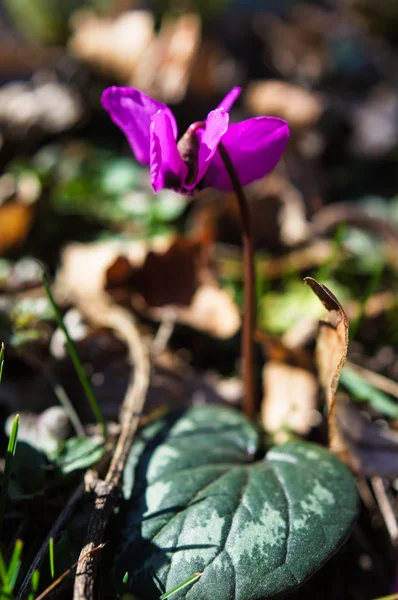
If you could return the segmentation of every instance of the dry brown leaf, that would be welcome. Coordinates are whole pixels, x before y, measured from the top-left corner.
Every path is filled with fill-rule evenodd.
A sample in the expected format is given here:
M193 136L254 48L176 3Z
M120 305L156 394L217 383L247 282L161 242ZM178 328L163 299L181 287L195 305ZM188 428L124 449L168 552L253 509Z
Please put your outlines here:
M192 67L201 39L201 22L199 16L192 13L172 17L168 16L163 19L159 33L156 36L154 19L151 12L142 10L126 11L114 19L98 16L93 11L79 11L72 21L74 33L70 43L70 49L73 54L93 66L115 77L124 84L139 88L151 96L172 104L178 103L184 98L190 78Z
M398 477L398 434L391 430L381 428L365 419L355 405L343 396L338 396L336 404L336 424L344 441L346 449L346 454L349 458L348 464L355 471L367 476Z
M304 88L283 81L275 80L268 81L256 81L251 83L248 88L245 97L245 104L250 111L255 115L275 115L288 121L289 125L292 129L301 129L313 125L317 123L324 109L323 102L318 94L312 93Z
M311 277L307 277L304 281L309 285L328 311L328 316L326 320L320 321L316 349L316 359L320 383L323 389L329 413L328 419L329 429L329 444L331 451L344 458L345 453L345 445L336 423L336 394L340 373L346 360L348 345L348 320L342 306L334 295L328 288Z
M268 360L273 361L287 363L292 366L299 367L305 370L315 372L313 357L309 351L302 346L290 344L285 340L285 336L280 337L260 330L257 330L255 334L255 339L263 345Z
M113 19L96 15L94 11L83 10L76 13L71 21L72 28L74 32L69 45L71 52L80 59L101 70L114 76L122 82L127 83L133 75L139 61L148 48L155 37L154 28L154 21L152 13L148 11L128 11Z
M92 298L103 292L106 282L106 271L116 260L120 256L125 256L129 263L140 265L144 262L147 252L152 251L165 252L171 243L170 236L160 236L147 241L133 242L127 246L121 242L111 240L86 244L80 243L72 243L66 246L62 252L61 267L57 276L56 286L61 302L63 295L68 302L74 303L80 297Z
M206 250L200 242L181 238L177 238L166 251L162 253L150 250L146 256L143 264L138 266L131 264L129 271L125 257L118 257L115 263L107 270L106 279L106 289L111 292L121 286L133 293L139 294L143 299L146 305L150 307L160 307L168 305L189 306L199 286L199 277ZM120 278L123 271L124 279Z
M220 338L225 339L235 335L240 326L240 316L238 310L231 297L226 291L222 290L214 283L205 283L198 288L194 295L190 306L176 309L176 320L208 334ZM148 316L157 320L162 320L167 312L168 307L162 308L154 308L148 310Z
M279 361L271 360L266 363L263 370L264 395L261 408L261 418L266 431L274 433L286 428L300 435L306 436L313 425L318 393L318 385L315 375L309 371L299 367L290 365Z
M227 338L235 334L240 326L240 318L238 310L229 294L219 288L207 265L207 248L199 242L179 239L167 236L145 241L133 242L127 246L117 242L104 242L89 244L71 244L63 250L62 265L57 278L57 294L60 301L65 300L78 304L80 298L85 302L102 294L106 286L117 301L130 306L135 310L154 320L162 320L172 313L177 321L218 337Z
M193 13L172 17L168 16L163 19L159 33L141 59L137 66L136 72L129 83L143 90L149 95L161 99L166 103L175 104L180 103L185 96L191 75L194 60L201 41L201 22L198 15Z
M240 321L237 310L230 297L218 287L208 268L207 259L207 248L202 242L176 238L166 251L162 252L149 251L143 263L138 266L131 264L130 273L127 272L126 264L121 265L120 256L107 272L106 290L117 293L113 296L121 300L123 293L127 294L133 307L156 320L163 320L173 309L176 320L219 337L228 337L236 333ZM114 268L118 268L118 277L123 269L127 276L123 283L118 278L118 286L114 284Z
M34 212L34 206L22 204L16 201L12 201L0 206L0 255L15 245L23 242L30 230Z

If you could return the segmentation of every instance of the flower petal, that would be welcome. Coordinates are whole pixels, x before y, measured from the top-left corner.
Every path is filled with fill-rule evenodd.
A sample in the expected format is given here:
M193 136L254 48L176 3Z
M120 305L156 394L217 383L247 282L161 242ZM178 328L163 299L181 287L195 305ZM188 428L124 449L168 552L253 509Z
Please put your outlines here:
M219 104L217 108L223 108L225 111L229 112L232 106L241 93L241 87L235 86L237 87L232 88L230 92L224 97L223 101Z
M207 117L204 130L198 130L197 134L199 137L200 142L198 156L197 174L194 180L189 185L185 185L187 190L192 190L203 177L206 172L217 149L220 140L227 131L228 130L229 114L222 108L218 108L209 113Z
M183 161L178 151L174 135L173 124L168 113L164 110L160 110L151 118L150 131L150 166L151 182L155 193L164 188L169 188L177 190L181 190L184 181L187 176L188 170L187 166Z
M125 134L137 160L144 164L149 164L150 158L150 131L151 117L159 110L163 110L168 116L170 120L175 141L177 134L177 126L174 116L169 108L164 104L153 99L136 89L127 87L119 87L113 86L105 90L102 95L101 101L103 106L109 113L113 121Z
M222 141L228 152L236 170L242 185L247 185L253 181L261 178L273 170L283 154L290 133L287 122L275 117L256 117L230 126ZM232 186L228 174L218 153L213 158L204 177L204 187L212 187L225 191L231 190Z

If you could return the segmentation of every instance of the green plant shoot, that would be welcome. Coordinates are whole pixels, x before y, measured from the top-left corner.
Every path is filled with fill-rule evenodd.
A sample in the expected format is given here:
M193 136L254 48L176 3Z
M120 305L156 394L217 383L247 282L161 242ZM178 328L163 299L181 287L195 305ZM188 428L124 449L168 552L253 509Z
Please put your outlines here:
M55 577L55 569L54 548L54 538L50 536L49 545L49 556L50 570L51 578L54 579Z
M43 270L42 281L43 285L50 303L53 309L56 321L58 325L65 335L67 349L88 401L97 422L101 427L105 438L107 435L107 427L93 392L87 376L85 372L73 342L64 323L63 319L51 291L50 286L44 271Z
M203 573L198 572L200 573L195 573L183 582L175 587L169 591L165 593L160 596L159 600L165 600L182 589L198 580L201 576Z
M32 575L31 582L31 592L29 593L28 600L34 600L39 584L40 574L38 570L35 570Z
M0 537L2 528L4 516L8 493L8 489L11 471L12 463L15 453L17 443L17 439L19 423L19 415L17 414L14 419L8 444L4 471L1 491L0 498Z

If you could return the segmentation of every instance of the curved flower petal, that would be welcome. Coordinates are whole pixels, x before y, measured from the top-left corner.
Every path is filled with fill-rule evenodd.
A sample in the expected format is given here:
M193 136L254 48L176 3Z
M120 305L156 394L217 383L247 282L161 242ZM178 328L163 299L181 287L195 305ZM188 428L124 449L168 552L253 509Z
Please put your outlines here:
M165 104L158 102L136 89L127 87L119 87L113 86L105 90L102 95L101 101L103 106L109 113L113 121L125 134L137 160L144 164L149 164L150 158L150 131L151 117L159 110L164 111L168 116L170 120L174 137L174 141L177 137L177 126L174 116L169 108Z
M174 135L173 125L168 113L164 110L160 110L151 118L150 131L150 166L151 182L155 193L164 188L170 188L180 191L188 173L188 167L183 161L178 151Z
M195 178L190 184L185 186L187 190L192 190L204 176L216 152L220 140L228 130L229 114L222 108L218 108L208 114L205 124L205 129L198 130L197 134L199 138L199 146L197 168L197 173Z
M241 93L241 87L237 86L233 88L232 88L230 92L224 97L223 101L219 104L217 108L222 108L226 111L229 112L232 106Z
M261 178L273 170L283 154L290 133L287 122L275 117L256 117L230 126L222 141L228 152L243 186ZM219 155L215 154L204 176L204 187L212 187L225 191L231 190L232 186L227 172Z

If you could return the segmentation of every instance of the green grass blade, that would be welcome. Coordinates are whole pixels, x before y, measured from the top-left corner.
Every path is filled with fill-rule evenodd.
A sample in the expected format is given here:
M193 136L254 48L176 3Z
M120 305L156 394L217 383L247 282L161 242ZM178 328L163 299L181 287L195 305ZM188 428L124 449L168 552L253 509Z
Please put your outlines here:
M374 600L398 600L398 594L393 594L391 595L381 597Z
M32 575L31 582L31 592L29 593L28 600L34 600L39 584L40 574L38 570L35 570Z
M11 471L12 463L16 448L19 422L19 415L17 414L14 419L12 427L8 445L4 471L1 491L0 498L0 537L2 528L4 517L7 499L9 482Z
M15 544L8 568L8 571L7 575L11 591L13 590L18 576L21 564L21 556L23 547L23 543L21 540L17 540Z
M367 402L375 409L385 415L398 420L398 404L386 394L369 383L357 372L349 367L345 366L340 375L340 382L357 401Z
M87 376L84 370L74 344L68 332L63 320L60 312L51 291L50 286L44 271L43 270L42 281L43 285L50 303L53 309L55 318L58 325L65 335L67 349L88 401L97 423L102 427L104 437L107 437L107 427L93 392Z
M169 591L160 596L159 600L165 600L185 587L196 581L201 577L202 573L195 573L186 580Z
M9 594L11 593L9 582L7 569L1 552L0 550L0 576L1 582L5 592Z
M2 381L3 369L4 365L5 347L3 342L2 341L0 348L0 382Z
M14 419L11 431L7 449L7 454L12 454L12 458L15 454L17 442L17 438L19 425L19 414L16 414L15 418Z
M54 581L55 575L55 570L54 549L54 538L50 536L49 545L49 553L50 571L51 577Z
M15 600L15 596L10 592L5 589L4 587L0 586L0 599L3 600L7 599L11 600Z
M22 562L21 560L18 560L15 564L14 570L12 574L12 578L10 580L10 586L13 592L17 580Z

